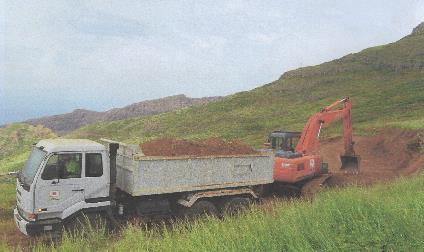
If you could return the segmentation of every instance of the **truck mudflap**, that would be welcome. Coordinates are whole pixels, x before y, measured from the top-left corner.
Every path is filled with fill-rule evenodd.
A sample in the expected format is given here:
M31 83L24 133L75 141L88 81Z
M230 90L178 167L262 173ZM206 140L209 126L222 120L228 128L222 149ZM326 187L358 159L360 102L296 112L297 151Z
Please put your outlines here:
M63 227L62 222L61 220L57 219L50 219L35 221L28 221L20 215L16 207L14 210L14 219L17 226L20 231L24 234L30 236L34 236L49 232L61 231L62 227Z

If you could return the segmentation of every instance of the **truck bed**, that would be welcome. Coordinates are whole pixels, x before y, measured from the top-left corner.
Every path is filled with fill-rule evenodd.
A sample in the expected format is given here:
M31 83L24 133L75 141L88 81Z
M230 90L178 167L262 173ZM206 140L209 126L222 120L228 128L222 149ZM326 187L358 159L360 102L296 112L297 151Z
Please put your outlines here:
M273 159L271 155L266 154L219 156L210 156L194 157L190 156L162 157L145 156L134 151L134 148L128 148L124 146L120 146L117 157L117 187L133 196L149 195L182 192L227 188L243 186L250 186L273 183Z

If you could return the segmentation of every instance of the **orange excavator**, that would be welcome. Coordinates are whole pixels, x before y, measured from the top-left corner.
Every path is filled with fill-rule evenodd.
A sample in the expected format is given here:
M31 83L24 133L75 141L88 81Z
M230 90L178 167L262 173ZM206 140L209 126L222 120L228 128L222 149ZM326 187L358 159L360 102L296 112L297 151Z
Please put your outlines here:
M324 108L319 112L311 116L301 132L275 131L270 134L267 146L271 147L275 152L274 173L274 180L278 183L293 186L298 186L304 194L309 190L317 185L322 185L331 176L328 171L328 164L323 161L319 153L320 147L320 143L319 138L322 127L335 121L341 120L343 125L344 153L340 156L342 165L340 169L344 170L347 173L357 174L359 170L360 157L354 153L354 143L352 139L352 124L351 115L352 103L349 98L344 98Z

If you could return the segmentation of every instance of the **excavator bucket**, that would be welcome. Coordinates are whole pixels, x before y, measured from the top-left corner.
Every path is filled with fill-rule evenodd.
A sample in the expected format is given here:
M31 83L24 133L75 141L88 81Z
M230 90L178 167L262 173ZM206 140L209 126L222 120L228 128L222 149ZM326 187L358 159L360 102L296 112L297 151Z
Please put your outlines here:
M360 156L356 155L342 155L340 156L342 165L340 169L345 171L345 173L355 174L358 174L359 172L360 160Z

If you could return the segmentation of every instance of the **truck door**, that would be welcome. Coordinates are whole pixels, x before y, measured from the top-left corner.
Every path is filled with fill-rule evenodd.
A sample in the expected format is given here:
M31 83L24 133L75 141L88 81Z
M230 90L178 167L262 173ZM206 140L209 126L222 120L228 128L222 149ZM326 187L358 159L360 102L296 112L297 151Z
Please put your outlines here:
M85 153L85 184L86 182L85 191L85 201L88 203L95 203L109 201L109 174L104 169L104 165L107 164L107 161L105 153L97 152L91 153Z
M65 218L66 212L72 212L72 210L66 211L68 209L84 201L84 189L85 185L84 180L82 177L82 153L55 153L50 156L37 182L35 192L35 212L38 213L39 219L54 218Z

